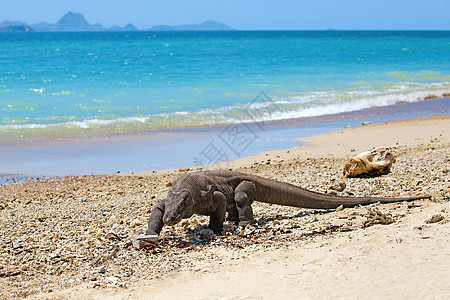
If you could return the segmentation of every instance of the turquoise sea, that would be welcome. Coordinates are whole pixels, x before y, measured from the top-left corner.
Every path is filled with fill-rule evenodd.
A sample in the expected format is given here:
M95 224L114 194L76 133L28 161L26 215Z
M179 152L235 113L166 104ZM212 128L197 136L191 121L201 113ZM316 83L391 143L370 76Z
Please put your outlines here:
M14 143L41 139L126 133L135 133L260 121L279 120L326 115L400 103L417 102L432 96L441 96L450 93L450 31L234 31L230 32L148 32L40 33L0 33L0 143ZM258 97L262 91L267 97Z
M430 95L439 96L450 91L450 32L341 32L337 31L297 32L161 32L113 33L52 33L0 34L0 133L1 137L37 136L115 132L221 124L248 119L243 110L261 92L265 92L281 110L260 118L283 119L321 115L404 102L419 101ZM249 107L259 108L260 102Z

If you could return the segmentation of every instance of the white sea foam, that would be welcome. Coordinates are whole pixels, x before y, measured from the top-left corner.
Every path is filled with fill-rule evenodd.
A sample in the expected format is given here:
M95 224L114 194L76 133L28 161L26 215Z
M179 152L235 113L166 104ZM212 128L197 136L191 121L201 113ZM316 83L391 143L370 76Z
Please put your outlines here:
M381 89L369 89L337 90L306 92L295 96L283 97L274 97L269 101L240 104L213 109L209 108L194 112L182 111L152 115L123 117L107 119L95 118L83 120L76 120L74 116L63 120L50 118L29 124L12 124L0 126L0 134L5 135L26 132L60 132L64 134L72 131L77 133L81 130L94 133L107 131L107 132L169 128L177 128L243 122L278 120L325 115L359 110L366 108L384 106L405 102L414 102L422 100L431 95L439 97L450 92L450 82L430 83L420 83L403 82L399 83L384 83Z
M11 124L9 125L4 125L0 126L0 133L2 130L4 131L8 129L41 129L46 128L49 126L46 124Z
M51 94L54 96L63 96L75 94L75 92L71 91L62 90L59 92L55 92Z
M29 91L40 94L43 94L45 90L44 88L38 88L40 89L36 88L30 88Z
M102 127L102 126L106 127L109 125L123 123L145 123L148 121L148 117L128 117L126 118L109 119L104 120L100 119L92 119L81 121L74 121L68 122L68 124L77 126L83 129L86 129L94 127Z
M107 127L111 125L123 123L146 123L150 117L127 117L129 118L105 119L107 120L97 119L91 119L80 121L70 121L62 123L35 124L13 124L0 126L0 132L5 131L9 129L42 129L60 127L77 127L83 129L95 128L100 127Z
M386 90L352 91L311 92L300 96L295 96L278 99L273 99L273 101L262 103L253 103L248 106L248 110L259 110L263 112L263 115L256 119L245 118L240 120L245 122L258 121L278 120L325 115L354 111L372 107L377 107L390 105L400 103L407 103L420 101L430 96L441 97L450 91L450 83L435 83L426 85L427 88L417 83L408 83L394 86Z

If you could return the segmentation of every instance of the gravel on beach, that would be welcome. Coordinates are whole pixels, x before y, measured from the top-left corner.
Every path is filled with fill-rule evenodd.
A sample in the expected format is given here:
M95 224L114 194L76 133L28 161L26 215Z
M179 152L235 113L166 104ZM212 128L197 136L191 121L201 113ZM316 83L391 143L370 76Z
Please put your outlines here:
M189 270L197 272L207 272L214 266L234 263L255 253L301 246L375 225L395 223L406 215L428 203L437 204L450 201L450 145L437 140L414 147L399 146L392 149L397 158L389 174L373 178L342 178L343 158L314 158L290 160L265 160L236 170L287 182L321 193L358 197L362 196L395 197L422 195L431 195L433 199L384 205L376 204L366 207L326 210L303 209L259 203L253 203L254 212L257 223L242 229L231 223L224 224L226 233L222 236L215 236L206 228L208 217L194 216L174 226L164 227L159 244L138 251L130 245L132 237L145 232L149 215L154 204L166 195L172 182L183 172L193 171L184 169L142 174L122 175L77 176L7 184L0 187L0 298L11 299L52 292L79 285L94 288L120 289L132 286L143 280L155 279L174 271ZM422 222L448 222L450 213L445 211Z

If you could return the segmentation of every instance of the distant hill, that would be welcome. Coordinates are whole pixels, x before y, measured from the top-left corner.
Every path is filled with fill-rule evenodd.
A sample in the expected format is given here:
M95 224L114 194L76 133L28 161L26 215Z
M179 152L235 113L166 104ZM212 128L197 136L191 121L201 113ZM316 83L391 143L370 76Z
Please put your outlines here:
M138 31L138 29L131 23L123 27L120 27L115 25L105 29L100 23L90 24L81 13L68 12L55 23L42 22L30 25L20 21L5 21L0 24L0 31L17 32L37 31L40 32L74 32L97 31ZM225 24L211 20L208 20L200 24L189 24L172 26L168 25L159 25L151 27L149 30L156 31L224 31L237 30Z
M19 21L12 21L6 20L0 23L0 28L15 26L27 25L26 23Z
M26 25L12 25L14 26L10 26L0 27L0 32L30 32L34 31L34 29Z
M107 29L103 27L100 23L90 24L81 13L67 12L62 18L57 21L57 23L51 24L44 22L33 24L32 27L37 31L93 31L103 31L107 30L120 31L136 31L137 29L131 24L126 25L125 27L113 26Z
M107 29L109 31L138 31L138 30L134 25L130 23L123 27L115 26L117 25L112 26Z
M11 21L7 20L0 23L0 32L26 32L35 31L30 26L23 22L19 21Z
M31 26L37 31L47 31L45 32L52 31L103 31L104 29L101 24L97 24L93 25L87 22L83 15L79 13L68 12L60 19L56 23L52 24L44 22L36 23Z
M211 20L208 20L200 24L189 24L172 26L168 25L157 25L150 28L149 30L154 31L224 31L237 30L225 24Z
M81 13L68 12L61 18L55 23L42 22L31 25L31 26L23 22L19 21L9 21L7 20L0 23L0 32L26 32L30 31L51 32L63 32L86 31L135 31L139 30L132 24L129 24L123 27L120 27L115 25L109 28L105 28L99 23L94 24L90 24Z

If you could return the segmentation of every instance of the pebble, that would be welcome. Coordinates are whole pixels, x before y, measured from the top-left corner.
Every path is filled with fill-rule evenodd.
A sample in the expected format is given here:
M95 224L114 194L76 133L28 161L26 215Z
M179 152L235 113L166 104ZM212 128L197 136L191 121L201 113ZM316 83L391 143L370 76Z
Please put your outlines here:
M345 232L351 231L353 230L349 225L345 224L340 227L340 231Z
M442 214L438 213L439 214L435 214L429 217L425 220L425 223L430 224L439 222L443 220L444 220L444 216Z
M207 228L205 229L200 230L200 236L204 239L210 239L214 237L214 233L212 229Z
M112 276L108 276L110 277L106 277L105 280L110 282L111 283L117 283L119 279L118 277Z
M333 190L340 192L344 191L346 187L346 186L345 182L338 182L334 184L330 187Z
M138 220L133 220L128 227L131 228L136 228L134 227L139 226L143 224L141 220L137 219Z

